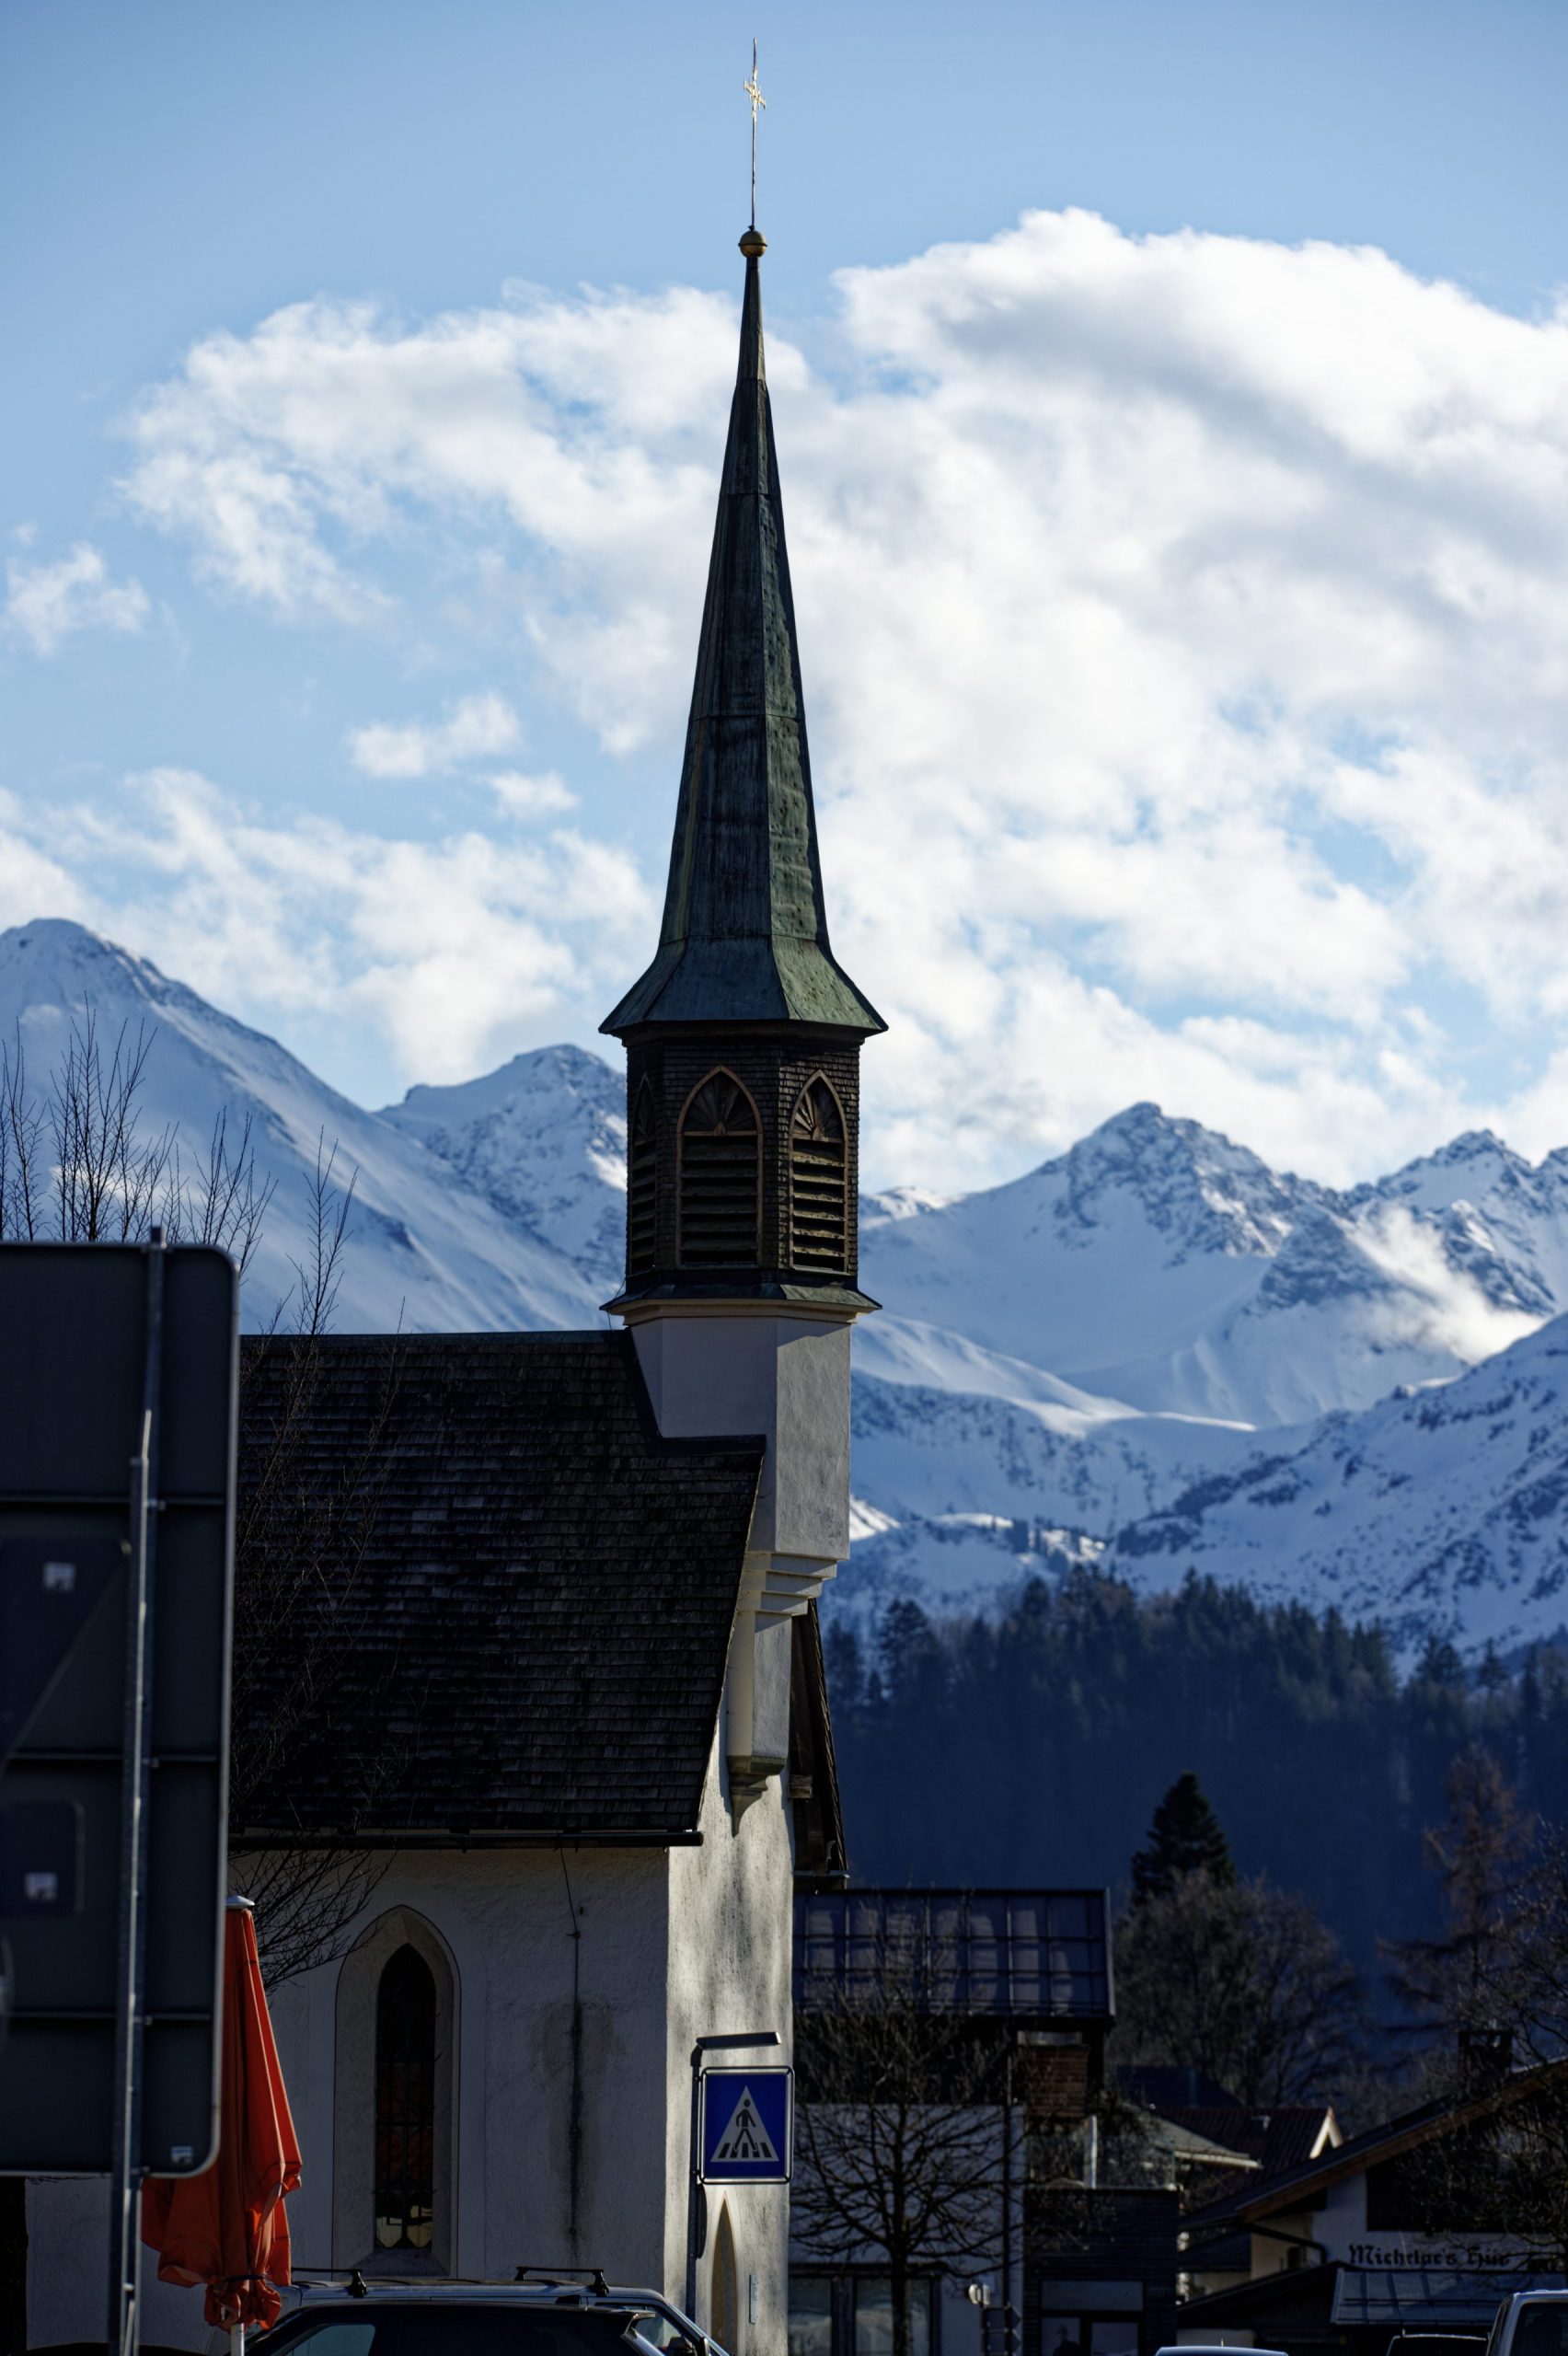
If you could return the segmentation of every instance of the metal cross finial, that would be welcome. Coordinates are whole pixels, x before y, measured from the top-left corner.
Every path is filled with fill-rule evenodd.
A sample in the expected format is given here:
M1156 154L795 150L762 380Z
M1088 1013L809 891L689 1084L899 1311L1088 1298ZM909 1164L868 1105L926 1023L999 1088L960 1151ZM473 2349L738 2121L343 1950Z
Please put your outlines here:
M756 153L757 117L759 109L766 110L766 100L762 96L757 76L757 42L754 36L752 71L750 78L743 87L751 105L751 225L755 227Z

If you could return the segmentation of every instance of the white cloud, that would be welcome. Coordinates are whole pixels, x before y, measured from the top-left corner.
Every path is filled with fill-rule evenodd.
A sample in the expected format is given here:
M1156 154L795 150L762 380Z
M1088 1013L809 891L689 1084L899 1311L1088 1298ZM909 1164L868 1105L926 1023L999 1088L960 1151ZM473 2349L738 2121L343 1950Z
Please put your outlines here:
M884 1174L948 1183L1009 1167L1144 1094L1230 1127L1274 1158L1339 1178L1386 1163L1478 1114L1475 1034L1493 1022L1529 1062L1568 1003L1568 312L1524 321L1366 250L1183 234L1137 238L1071 212L839 279L840 318L817 367L777 333L769 349L836 947L895 1026L867 1057ZM522 294L502 305L409 324L365 306L313 302L202 342L136 416L129 498L228 590L291 620L381 614L409 589L409 549L469 549L476 581L499 562L536 676L614 752L677 743L688 689L735 333L732 305L681 289L659 295ZM357 732L356 757L377 775L429 773L455 716L435 726ZM1562 1079L1511 1083L1524 1114L1563 1100Z
M487 781L501 809L511 816L526 819L564 814L576 806L577 797L555 771L531 775L513 770L492 774Z
M271 823L196 773L161 768L131 779L115 803L78 802L50 813L47 834L75 884L73 913L125 941L208 997L263 1025L289 1030L327 1018L371 1029L391 1068L405 1078L463 1079L514 1050L522 1039L585 1026L612 999L627 941L656 924L652 899L625 854L565 829L521 841L462 832L431 843L355 830L324 818ZM0 802L0 846L9 816L22 842L44 821ZM40 867L28 917L61 903L47 895Z
M1373 1314L1379 1340L1387 1345L1414 1345L1449 1350L1463 1362L1474 1363L1511 1345L1539 1327L1539 1318L1494 1306L1475 1278L1450 1265L1432 1228L1421 1226L1403 1206L1389 1205L1356 1230L1362 1251L1380 1275L1390 1280L1390 1298L1379 1302Z
M518 742L522 730L515 711L504 698L491 692L472 695L455 703L441 723L372 723L350 731L346 741L350 760L365 775L382 779L409 779L446 772L466 761L504 754Z
M105 629L127 634L141 630L151 606L143 585L134 579L112 583L100 550L81 542L57 562L28 565L14 559L7 560L7 595L2 617L6 629L41 657L54 654L68 637L85 629Z

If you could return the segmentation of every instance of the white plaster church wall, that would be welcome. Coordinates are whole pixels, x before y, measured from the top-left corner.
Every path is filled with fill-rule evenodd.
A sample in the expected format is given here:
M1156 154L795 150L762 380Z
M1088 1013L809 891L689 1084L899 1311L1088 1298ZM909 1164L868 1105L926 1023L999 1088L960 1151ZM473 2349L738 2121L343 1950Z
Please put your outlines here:
M363 1911L354 1952L278 1989L271 2008L304 2160L302 2185L289 2203L294 2250L300 2266L352 2265L372 2255L367 2129L374 2099L374 1978L404 1935L450 1959L452 2270L507 2276L518 2262L603 2264L613 2277L685 2292L690 2047L698 2035L776 2027L789 2058L792 1851L786 1807L777 1781L734 1821L725 1802L716 1741L702 1812L703 1846L669 1851L558 1851L410 1852L395 1858ZM29 2187L29 2338L39 2344L100 2334L108 2202L99 2180L56 2180ZM710 2194L709 2245L698 2274L702 2320L709 2320L721 2200L729 2202L739 2291L736 2356L784 2356L789 2205L784 2190L749 2185ZM148 2282L144 2337L195 2350L206 2347L201 2292ZM577 2232L571 2232L574 1923L582 2027ZM757 2276L757 2321L750 2322L747 2278Z
M365 1909L363 1936L379 1950L378 1923L406 1909L433 1927L451 1956L454 1981L452 2185L445 2189L456 2213L448 2265L457 2273L509 2275L518 2263L598 2263L625 2279L656 2279L662 2269L663 2166L668 2094L661 2066L669 1878L663 1852L582 1850L558 1851L409 1852L397 1857ZM363 2159L349 2145L343 2122L371 2118L375 2093L367 2050L344 2050L342 1986L357 1970L352 1954L280 1991L274 2015L306 2163L294 2236L302 2258L345 2266L372 2256L373 2225ZM574 2003L582 2022L576 2124L577 2217L572 2218Z
M763 2064L789 2063L792 2056L792 1842L788 1807L776 1777L736 1820L726 1802L716 1744L701 1816L704 1846L669 1853L671 1941L666 2050L672 2108L666 2177L666 2284L678 2302L685 2290L690 2052L697 2036L777 2029L781 2047L754 2056ZM786 2356L789 2189L757 2185L709 2189L707 2246L698 2270L698 2322L714 2328L713 2274L722 2205L728 2203L733 2239L738 2293L734 2356ZM757 2277L756 2318L749 2315L748 2276ZM715 2054L715 2063L736 2063L753 2056Z
M773 1312L682 1313L678 1306L661 1304L657 1313L631 1321L633 1334L656 1420L666 1438L762 1434L768 1441L749 1543L752 1548L836 1564L848 1555L850 1332L846 1319Z

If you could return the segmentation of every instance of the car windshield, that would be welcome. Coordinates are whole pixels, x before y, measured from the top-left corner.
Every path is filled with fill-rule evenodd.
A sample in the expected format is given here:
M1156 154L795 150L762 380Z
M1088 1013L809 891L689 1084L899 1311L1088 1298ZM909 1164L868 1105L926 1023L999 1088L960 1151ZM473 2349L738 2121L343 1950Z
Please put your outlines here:
M473 2304L467 2301L374 2301L306 2312L262 2345L296 2356L625 2356L633 2320L624 2310L565 2310L517 2303Z
M1510 2356L1563 2356L1568 2350L1568 2302L1526 2302L1518 2309Z

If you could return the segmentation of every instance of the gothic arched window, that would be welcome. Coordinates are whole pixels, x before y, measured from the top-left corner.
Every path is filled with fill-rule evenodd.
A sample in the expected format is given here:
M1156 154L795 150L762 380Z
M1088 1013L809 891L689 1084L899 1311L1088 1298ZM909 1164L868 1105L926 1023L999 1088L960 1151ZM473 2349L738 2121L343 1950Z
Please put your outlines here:
M733 2230L728 2202L722 2203L721 2210L712 2265L709 2329L713 2338L725 2351L737 2350L740 2341L739 2271Z
M755 1103L744 1087L726 1070L711 1073L690 1096L682 1116L680 1137L679 1259L686 1266L755 1266L759 1258L760 1126Z
M382 1972L377 1997L375 2041L375 2235L377 2249L429 2249L433 2235L434 2196L436 1987L431 1969L413 1946L405 1943L392 1955Z
M642 1272L654 1267L656 1253L657 1113L652 1089L645 1079L638 1092L628 1139L627 1230L627 1264L628 1272Z
M790 1155L791 1265L839 1273L847 1268L848 1239L847 1126L840 1103L828 1082L819 1075L809 1081L797 1101L790 1125Z

